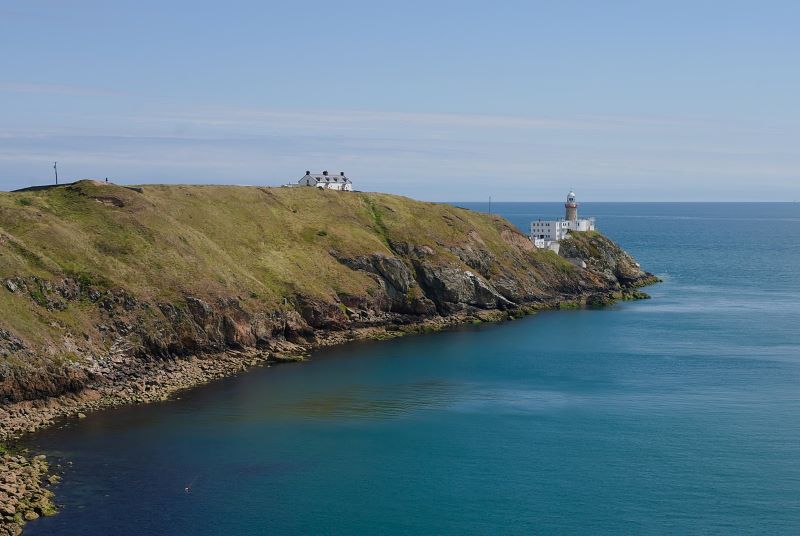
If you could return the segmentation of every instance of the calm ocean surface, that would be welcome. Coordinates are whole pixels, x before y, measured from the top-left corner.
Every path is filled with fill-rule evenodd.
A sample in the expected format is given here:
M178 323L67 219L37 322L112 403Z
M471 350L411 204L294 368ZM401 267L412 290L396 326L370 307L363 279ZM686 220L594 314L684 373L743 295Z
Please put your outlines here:
M30 523L25 534L125 535L180 534L224 535L349 534L800 534L800 204L585 204L580 213L597 217L599 228L636 256L643 266L666 280L649 290L654 300L622 304L603 310L550 312L516 321L378 343L353 344L316 354L310 362L260 369L184 393L179 401L107 411L34 436L28 445L72 463L56 491L64 509L58 516ZM561 215L560 204L506 203L492 208L524 229L533 217Z

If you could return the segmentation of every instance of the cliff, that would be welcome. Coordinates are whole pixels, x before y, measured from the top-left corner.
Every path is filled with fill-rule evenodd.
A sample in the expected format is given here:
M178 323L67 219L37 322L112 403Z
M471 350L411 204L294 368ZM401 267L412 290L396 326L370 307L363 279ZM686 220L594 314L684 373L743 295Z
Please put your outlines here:
M181 388L262 361L296 355L309 347L361 337L381 337L473 319L496 319L565 303L602 303L636 294L630 289L654 281L624 251L597 232L571 238L562 244L562 256L586 261L584 269L551 252L538 250L508 220L467 210L377 193L341 193L309 188L266 188L219 186L150 186L131 188L85 181L70 186L0 195L0 419L5 437L46 422L59 413L55 410L31 424L30 410L45 407L48 396L70 401L74 409L115 396L125 400L146 400L165 395L164 385Z

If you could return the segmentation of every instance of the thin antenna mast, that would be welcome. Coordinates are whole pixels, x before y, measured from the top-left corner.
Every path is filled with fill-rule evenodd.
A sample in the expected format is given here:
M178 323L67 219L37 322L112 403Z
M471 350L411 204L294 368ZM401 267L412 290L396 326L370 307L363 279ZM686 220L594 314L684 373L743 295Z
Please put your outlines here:
M55 184L58 185L58 179L57 166L57 162L58 161L54 162Z

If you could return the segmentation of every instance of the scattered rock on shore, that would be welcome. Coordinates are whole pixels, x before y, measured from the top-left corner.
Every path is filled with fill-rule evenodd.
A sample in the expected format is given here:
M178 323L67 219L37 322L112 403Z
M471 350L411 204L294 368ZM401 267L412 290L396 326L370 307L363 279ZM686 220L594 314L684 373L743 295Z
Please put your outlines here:
M36 519L41 516L55 515L56 510L52 502L53 493L45 487L48 477L48 465L45 456L41 455L31 458L18 454L5 452L0 457L0 536L15 536L21 534L24 523ZM53 479L48 482L53 483Z

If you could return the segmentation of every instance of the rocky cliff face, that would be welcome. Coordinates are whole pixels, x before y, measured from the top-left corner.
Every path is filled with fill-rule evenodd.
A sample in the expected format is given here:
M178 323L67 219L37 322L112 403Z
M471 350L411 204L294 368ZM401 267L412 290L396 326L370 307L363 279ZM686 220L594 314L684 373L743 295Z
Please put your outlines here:
M560 255L568 259L576 259L584 261L589 269L596 273L601 275L613 284L615 282L621 285L638 286L652 282L652 276L644 271L634 259L617 245L606 237L596 232L589 232L585 233L573 233L569 239L561 242Z
M570 302L620 297L635 287L654 281L630 256L605 237L593 233L563 241L563 256L586 261L583 269L550 252L539 251L506 220L448 206L428 204L392 196L284 189L173 187L147 187L138 191L81 183L73 188L42 192L24 203L7 193L0 204L0 400L9 416L15 404L82 392L148 392L149 386L174 381L185 361L200 355L219 358L220 367L209 366L214 374L224 374L232 360L271 359L330 341L380 334L407 326L504 316ZM240 221L228 229L230 218Z
M51 423L57 418L122 403L159 401L171 393L269 361L294 358L311 348L359 338L382 338L469 321L502 319L569 302L599 305L630 297L644 297L635 288L654 281L626 252L598 233L576 234L561 243L562 257L535 249L527 238L502 218L388 195L326 192L310 188L288 189L159 186L128 188L85 182L33 193L0 194L0 442ZM41 485L48 471L44 458L5 453L0 443L0 533L18 534L24 521L52 513L51 492Z

